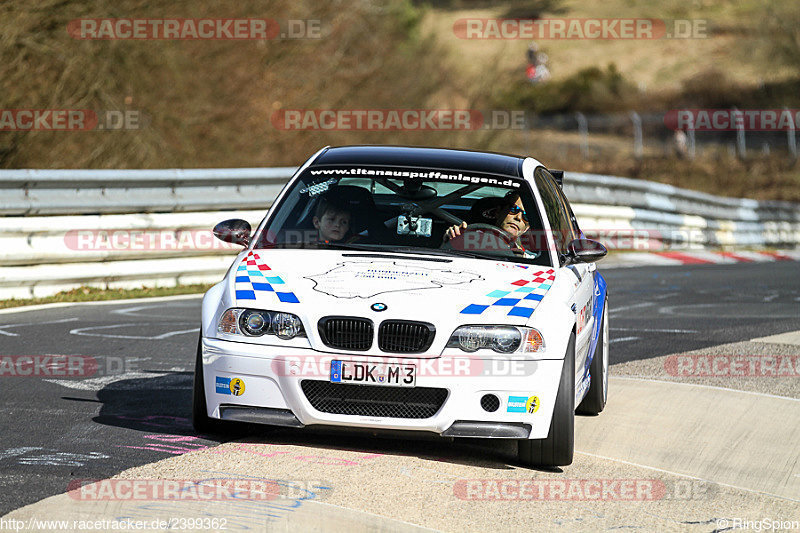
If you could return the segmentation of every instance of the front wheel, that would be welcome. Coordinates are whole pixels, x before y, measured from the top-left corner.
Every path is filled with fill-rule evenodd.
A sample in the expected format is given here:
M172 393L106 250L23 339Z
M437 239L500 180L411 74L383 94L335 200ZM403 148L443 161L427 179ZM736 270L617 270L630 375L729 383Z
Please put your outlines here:
M566 350L562 372L548 435L546 439L524 439L518 441L518 458L523 465L552 467L569 465L573 462L574 444L575 386L575 334L572 333Z
M607 301L605 301L599 332L599 336L596 349L590 367L590 375L591 377L590 386L582 402L579 404L577 412L583 415L596 415L603 411L607 401L609 368L609 342L607 308Z

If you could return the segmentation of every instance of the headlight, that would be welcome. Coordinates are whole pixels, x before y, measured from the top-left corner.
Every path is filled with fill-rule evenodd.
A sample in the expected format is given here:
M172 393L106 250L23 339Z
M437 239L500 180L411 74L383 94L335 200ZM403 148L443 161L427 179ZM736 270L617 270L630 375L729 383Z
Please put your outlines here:
M268 333L271 325L271 317L268 312L248 309L249 310L244 310L239 319L239 322L245 334L252 336L260 336Z
M298 316L288 313L274 313L272 319L272 327L275 333L279 338L287 340L295 337L302 333L305 336L302 324Z
M306 337L300 318L290 313L250 309L239 309L235 308L226 310L221 317L218 324L218 332L228 334L249 336L253 337L267 335L275 335L284 340L289 340L299 336Z
M239 316L243 310L241 309L228 309L221 317L218 324L218 333L224 333L238 335L242 334L238 326L238 322Z
M508 326L461 326L453 333L447 344L448 348L457 348L466 352L474 352L480 349L490 349L498 353L510 354L515 353L532 353L544 351L544 343L541 333L537 330L532 328Z

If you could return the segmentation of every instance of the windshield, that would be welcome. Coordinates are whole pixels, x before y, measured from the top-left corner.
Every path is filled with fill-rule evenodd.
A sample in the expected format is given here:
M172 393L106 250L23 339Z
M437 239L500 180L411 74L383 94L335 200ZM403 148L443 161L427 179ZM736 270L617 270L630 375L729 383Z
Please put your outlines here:
M468 256L543 265L550 265L547 242L538 242L544 234L539 213L527 182L519 178L458 171L402 168L360 167L356 168L311 167L300 176L272 212L256 243L256 248L352 249L401 253L429 253L437 255Z

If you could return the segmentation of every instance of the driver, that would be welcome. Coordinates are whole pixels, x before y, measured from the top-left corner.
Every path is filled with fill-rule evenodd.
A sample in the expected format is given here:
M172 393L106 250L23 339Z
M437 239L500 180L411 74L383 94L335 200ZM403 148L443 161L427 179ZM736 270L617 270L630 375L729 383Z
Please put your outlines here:
M529 229L530 225L520 197L518 192L510 191L504 198L500 206L495 209L494 216L494 223L497 227L511 235L514 240L512 244L517 248L523 249L519 241L520 237ZM459 225L453 225L446 230L444 236L444 241L446 242L461 235L462 230L468 226L466 221Z

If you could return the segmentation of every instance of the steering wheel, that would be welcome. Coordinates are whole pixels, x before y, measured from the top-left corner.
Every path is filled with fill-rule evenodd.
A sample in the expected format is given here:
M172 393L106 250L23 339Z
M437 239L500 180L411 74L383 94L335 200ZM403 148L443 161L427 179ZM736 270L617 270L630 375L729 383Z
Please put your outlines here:
M466 232L486 232L500 236L509 246L517 239L508 232L494 225L481 223L473 223L475 224L470 224L462 230L462 234Z
M469 225L461 230L461 235L449 240L448 243L451 248L467 251L492 252L506 254L513 253L515 237L508 232L498 227L488 224L477 223Z

